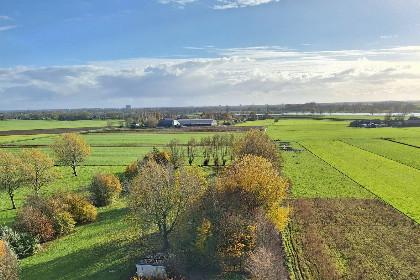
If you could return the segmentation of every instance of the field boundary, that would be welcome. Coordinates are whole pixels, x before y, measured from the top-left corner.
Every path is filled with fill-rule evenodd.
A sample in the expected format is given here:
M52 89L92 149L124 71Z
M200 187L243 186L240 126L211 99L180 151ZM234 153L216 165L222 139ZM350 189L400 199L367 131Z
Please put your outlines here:
M395 162L411 168L418 170L420 170L420 169L417 168L413 166L409 165L405 163L403 163L394 159L392 159L388 157L381 155L371 151L354 145L346 142L342 140L337 140L343 143L359 149L373 154L384 158ZM380 140L383 140L381 137Z
M403 145L410 146L410 147L419 148L420 150L420 147L415 145L413 145L406 143L397 141L391 138L380 138L380 139L396 143Z
M346 174L317 155L304 146L303 144L299 143L302 147L312 154L320 159L330 166L335 169L342 174L367 191L372 194L372 195L378 199L379 199L394 209L408 218L412 221L417 224L420 224L420 223L415 220L404 213L400 210L396 208L392 205L370 190L362 185L358 182ZM350 146L353 146L344 142L342 142Z

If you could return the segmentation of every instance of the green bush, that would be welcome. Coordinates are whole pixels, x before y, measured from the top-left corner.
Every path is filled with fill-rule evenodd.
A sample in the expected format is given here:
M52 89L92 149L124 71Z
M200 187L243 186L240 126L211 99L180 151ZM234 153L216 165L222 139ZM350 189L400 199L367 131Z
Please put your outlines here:
M37 239L30 235L26 233L17 232L10 228L6 226L2 226L0 229L0 238L7 242L16 254L19 259L22 259L33 255L39 247L39 243Z
M0 239L0 279L3 280L18 280L19 278L19 268L18 261L17 257L6 241Z
M97 216L97 211L96 207L89 203L87 199L83 197L79 196L75 194L67 194L65 198L65 203L68 205L70 214L72 215L75 222L83 224L83 223L87 223L95 221Z
M109 205L117 198L118 198L122 190L121 184L118 178L114 174L102 172L103 173L97 173L92 179L90 190L95 206L104 206Z
M37 208L30 206L24 206L21 210L17 212L16 217L15 226L14 224L15 229L21 232L26 232L34 237L39 238L40 242L45 242L54 239L56 232L53 227L53 224L50 218L49 218Z

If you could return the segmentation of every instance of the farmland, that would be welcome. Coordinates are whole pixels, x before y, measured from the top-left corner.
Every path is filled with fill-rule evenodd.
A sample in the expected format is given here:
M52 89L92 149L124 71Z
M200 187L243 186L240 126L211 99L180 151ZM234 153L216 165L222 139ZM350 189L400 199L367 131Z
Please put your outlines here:
M283 234L291 279L418 279L420 275L417 264L420 261L417 254L420 237L420 174L419 167L420 163L419 148L420 138L420 128L387 128L367 129L347 127L350 121L298 119L281 119L277 122L270 120L250 122L241 125L266 125L268 134L288 148L283 153L283 174L292 181L291 195L288 203L292 210L291 221Z
M135 263L144 252L138 243L138 232L124 219L128 212L124 197L115 204L99 209L98 221L92 224L78 226L77 232L50 242L37 254L21 261L22 279L125 279L132 275ZM73 176L71 168L67 166L59 166L55 168L56 180L51 184L40 189L41 195L48 195L56 191L71 191L85 196L89 195L87 189L94 174L100 171L107 171L118 175L124 172L126 165L141 158L155 147L161 149L173 139L177 139L184 144L193 137L198 141L205 136L212 136L214 133L183 133L177 130L146 132L139 130L133 133L95 133L81 134L92 148L93 152L90 158L77 167L78 177ZM19 135L1 136L0 148L17 154L22 149L37 148L52 156L49 145L53 142L55 135ZM9 197L5 192L0 192L0 223L12 226L16 210L10 210L11 204ZM93 126L90 122L77 121L73 122L54 122L48 123L51 129L61 127L78 127ZM22 206L27 196L34 192L28 188L20 188L15 195L15 199L18 210ZM24 129L30 129L46 125L43 121L31 121L15 121ZM10 121L8 126L3 125L3 129L15 130ZM196 159L197 164L202 164L202 159L199 154ZM105 122L99 123L94 122L95 126L105 125Z
M420 235L418 223L420 219L420 170L419 149L411 146L420 146L420 128L388 128L366 129L347 127L350 121L299 119L281 119L277 122L270 120L243 123L242 126L266 126L268 135L289 147L288 151L282 152L282 174L288 177L292 184L288 204L291 208L291 222L283 233L291 279L299 279L299 275L305 279L411 279L420 278L420 272L417 267ZM145 251L137 241L138 234L124 219L128 211L124 197L115 204L99 209L98 222L80 226L75 233L48 243L38 254L21 261L22 279L72 279L125 279L132 273L135 261ZM77 167L79 176L73 176L70 166L56 166L56 181L40 189L41 195L48 195L57 190L72 191L86 196L90 180L96 172L104 170L121 175L126 165L142 157L155 147L161 149L173 138L184 144L192 137L199 141L201 137L214 135L207 132L188 132L177 130L139 130L135 132L102 133L98 132L80 134L94 150L90 158ZM0 148L16 153L23 149L37 147L52 156L49 146L56 135L41 135L1 135ZM0 224L13 225L15 210L10 210L10 201L6 193L0 192ZM22 206L26 196L34 192L27 188L17 190L15 199L18 208ZM73 121L74 127L84 127L86 123ZM21 126L31 130L30 120ZM200 165L203 159L198 155L195 162ZM51 128L63 125L51 123ZM397 142L383 139L388 138Z

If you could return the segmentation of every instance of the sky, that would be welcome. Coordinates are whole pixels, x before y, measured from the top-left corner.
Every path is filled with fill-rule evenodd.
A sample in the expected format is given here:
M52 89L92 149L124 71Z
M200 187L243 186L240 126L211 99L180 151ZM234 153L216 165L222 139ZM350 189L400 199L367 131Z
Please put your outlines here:
M396 101L420 100L420 0L158 0L15 0L0 2L0 110L27 110L67 108L112 108L130 106L140 108L145 107L268 104L347 102Z

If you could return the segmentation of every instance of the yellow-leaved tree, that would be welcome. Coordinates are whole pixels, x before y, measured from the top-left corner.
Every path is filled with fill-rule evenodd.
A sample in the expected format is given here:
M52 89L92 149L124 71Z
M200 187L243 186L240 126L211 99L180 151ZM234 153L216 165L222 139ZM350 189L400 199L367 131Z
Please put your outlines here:
M11 200L12 205L12 209L16 209L14 198L14 194L15 190L24 185L26 181L25 180L25 167L22 161L19 157L15 156L11 153L0 149L0 189L5 190L8 194Z
M54 177L53 171L52 169L54 165L54 160L49 157L49 156L38 149L33 149L29 150L21 150L20 157L25 164L26 177L27 183L31 185L35 192L36 196L39 196L39 189L43 186L53 181Z
M147 160L139 167L138 174L132 181L132 187L129 196L129 204L133 217L138 221L140 226L145 228L156 225L163 242L163 250L169 249L169 241L168 236L173 230L179 219L179 217L190 203L202 195L207 186L207 180L205 174L201 169L194 167L183 168L182 166L175 170L172 164L161 165L152 160Z
M216 179L217 187L218 191L230 199L230 202L235 203L240 207L244 209L248 212L253 212L261 207L266 215L274 224L280 232L288 221L288 209L282 206L282 200L285 198L288 187L288 183L286 179L282 177L270 161L260 156L250 155L246 155L234 162L227 168L223 174Z
M77 165L87 159L92 152L90 146L86 144L85 140L80 136L76 134L72 133L66 133L56 136L54 141L51 146L52 151L57 158L59 162L65 165L71 166L73 170L73 174L77 177L76 167Z

